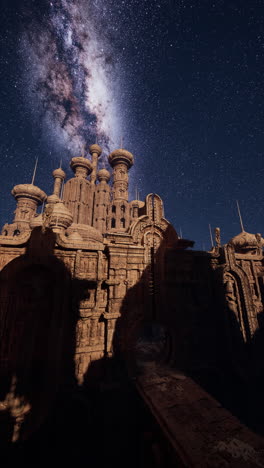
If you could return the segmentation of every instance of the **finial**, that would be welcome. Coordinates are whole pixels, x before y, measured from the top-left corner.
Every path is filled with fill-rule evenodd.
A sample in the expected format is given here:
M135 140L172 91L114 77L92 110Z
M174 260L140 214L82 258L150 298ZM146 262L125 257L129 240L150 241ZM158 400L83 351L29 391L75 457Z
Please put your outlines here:
M209 224L209 228L211 243L213 249L214 246L212 234L211 224Z
M62 157L60 160L60 165L59 167L61 170L62 166Z
M123 136L121 136L120 147L122 150L123 148Z
M215 235L215 239L217 247L221 247L221 242L220 229L221 228L217 227L214 229Z
M183 238L182 234L182 230L180 226L179 232L180 234L180 238L182 239Z
M237 204L237 208L240 221L241 228L242 232L245 232L244 229L242 218L241 214L238 199L236 202Z
M37 156L34 169L32 179L31 185L34 185L35 178L37 167L38 162L38 158Z

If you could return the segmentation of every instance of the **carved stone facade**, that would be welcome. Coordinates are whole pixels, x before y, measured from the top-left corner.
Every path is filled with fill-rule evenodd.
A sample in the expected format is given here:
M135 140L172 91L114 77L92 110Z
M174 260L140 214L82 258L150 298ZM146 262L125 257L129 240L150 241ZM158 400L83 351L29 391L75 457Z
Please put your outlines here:
M243 232L221 247L220 230L216 228L216 247L210 252L198 252L185 249L193 246L193 242L179 237L170 223L165 219L162 200L155 194L149 194L144 202L139 200L128 201L128 170L133 164L133 155L121 148L110 154L109 162L113 169L113 181L110 186L110 173L105 169L97 170L101 149L97 144L90 147L91 158L75 157L70 162L75 175L63 185L65 174L60 168L54 171L54 192L49 196L33 184L22 184L15 186L12 192L17 202L13 224L4 226L0 238L0 332L0 377L5 383L0 392L0 410L9 412L15 420L12 440L19 439L19 425L24 424L24 432L27 436L41 422L52 403L58 387L70 384L71 379L81 385L88 384L92 372L101 372L105 359L121 355L129 359L143 330L150 324L160 324L166 330L162 352L165 361L182 368L194 370L203 368L222 369L229 361L241 376L263 372L263 365L253 352L244 360L244 348L256 342L263 326L264 262L262 249L264 242L260 234L254 235ZM53 389L47 388L42 402L39 387L45 387L47 374L54 382ZM37 205L44 203L42 213L37 215ZM19 409L18 415L13 407L14 401ZM28 389L28 383L35 381Z

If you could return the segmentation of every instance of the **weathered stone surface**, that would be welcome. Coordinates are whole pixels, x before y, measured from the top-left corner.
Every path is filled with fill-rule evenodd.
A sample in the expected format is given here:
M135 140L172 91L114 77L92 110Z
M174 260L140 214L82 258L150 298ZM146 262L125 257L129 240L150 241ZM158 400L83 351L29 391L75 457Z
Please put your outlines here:
M264 439L250 431L191 379L191 378L180 373L180 378L175 371L164 366L158 365L150 368L145 366L143 375L137 377L136 386L150 410L158 422L165 436L169 441L178 457L185 467L217 468L222 467L247 468L264 466Z
M109 158L113 171L113 182L110 186L110 172L97 167L102 148L94 144L90 148L92 161L83 156L72 159L71 166L76 175L61 187L66 174L59 168L53 172L54 188L41 215L36 216L37 205L47 199L43 191L31 184L17 185L13 191L17 204L13 223L4 225L0 239L0 380L0 413L12 419L11 441L25 438L39 426L51 409L57 393L75 385L85 388L96 376L100 379L106 371L107 363L112 356L125 360L131 373L138 365L137 351L143 355L146 338L152 336L152 342L144 357L154 354L157 362L163 362L182 371L175 372L163 367L141 375L136 385L180 457L190 466L252 466L257 466L259 449L253 436L219 404L205 393L205 389L260 430L264 429L263 394L264 390L263 329L264 269L263 240L260 234L241 233L225 245L221 245L220 229L216 227L216 245L210 252L188 251L194 242L179 237L170 223L165 219L162 200L155 194L149 194L144 201L128 201L129 169L133 163L133 155L122 149L114 151Z

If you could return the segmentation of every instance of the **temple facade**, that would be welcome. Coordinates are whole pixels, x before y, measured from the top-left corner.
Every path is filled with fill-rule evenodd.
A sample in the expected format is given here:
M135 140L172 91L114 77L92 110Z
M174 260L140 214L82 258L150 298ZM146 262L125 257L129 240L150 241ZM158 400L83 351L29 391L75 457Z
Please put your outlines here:
M129 201L129 170L134 162L133 154L123 149L114 150L108 158L112 173L105 169L97 169L102 150L95 144L89 147L90 157L73 157L70 164L75 176L65 182L66 174L60 167L53 172L54 192L48 196L35 184L18 184L11 191L17 203L12 224L4 224L0 238L0 310L1 336L0 345L1 381L6 383L0 389L0 409L10 412L16 422L12 437L17 441L22 420L29 420L24 430L26 435L39 425L58 389L73 382L80 386L88 384L94 375L102 373L105 360L117 355L129 358L140 346L146 329L159 330L159 354L165 362L194 374L220 376L227 367L241 379L257 378L263 374L263 364L260 356L262 343L264 286L263 237L243 232L225 245L221 245L220 230L216 228L215 247L209 252L190 250L194 242L179 237L172 225L164 217L163 202L157 194L149 194L144 201L136 200ZM43 208L41 215L36 212L41 204ZM30 407L39 408L36 416Z

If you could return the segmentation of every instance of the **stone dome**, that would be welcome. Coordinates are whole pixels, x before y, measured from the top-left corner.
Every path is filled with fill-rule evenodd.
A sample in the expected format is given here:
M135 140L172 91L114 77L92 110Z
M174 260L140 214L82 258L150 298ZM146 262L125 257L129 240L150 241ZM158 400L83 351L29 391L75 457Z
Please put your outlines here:
M260 235L260 240L258 239L258 235L252 234L245 231L242 231L241 233L234 237L229 241L229 244L233 245L235 249L235 251L246 251L259 248L261 245L261 237Z
M55 204L50 217L50 221L49 223L51 228L57 227L61 227L65 229L66 229L72 224L73 218L72 214L71 213L66 207L63 202L59 202Z
M108 170L104 169L100 169L102 170L99 170L97 174L97 178L100 182L104 180L108 182L109 181L111 176Z
M21 184L14 186L14 187L11 192L12 194L16 199L22 197L27 198L31 198L39 203L39 204L46 200L47 196L44 191L43 191L38 187L32 184Z
M129 168L134 164L134 159L133 154L128 151L124 149L116 149L109 155L108 159L111 166L113 167L117 164L119 163L123 163L127 165L128 169Z
M102 152L102 148L98 145L96 144L92 144L94 145L90 145L89 149L89 153L92 155L94 153L95 153L99 156L98 157L100 156Z
M72 230L68 236L68 239L72 241L73 242L82 242L83 240L80 234L75 230L73 232Z
M91 226L83 224L79 224L73 223L67 230L67 235L68 233L70 239L71 234L78 233L84 241L89 242L98 242L103 243L103 239L102 235L98 230Z
M63 181L66 177L66 176L65 172L60 168L58 168L54 170L52 174L54 178L61 178Z
M76 173L76 170L79 169L79 168L84 170L84 175L86 176L91 173L92 169L92 166L91 161L86 158L82 157L75 157L71 159L71 161L70 166L75 173Z

